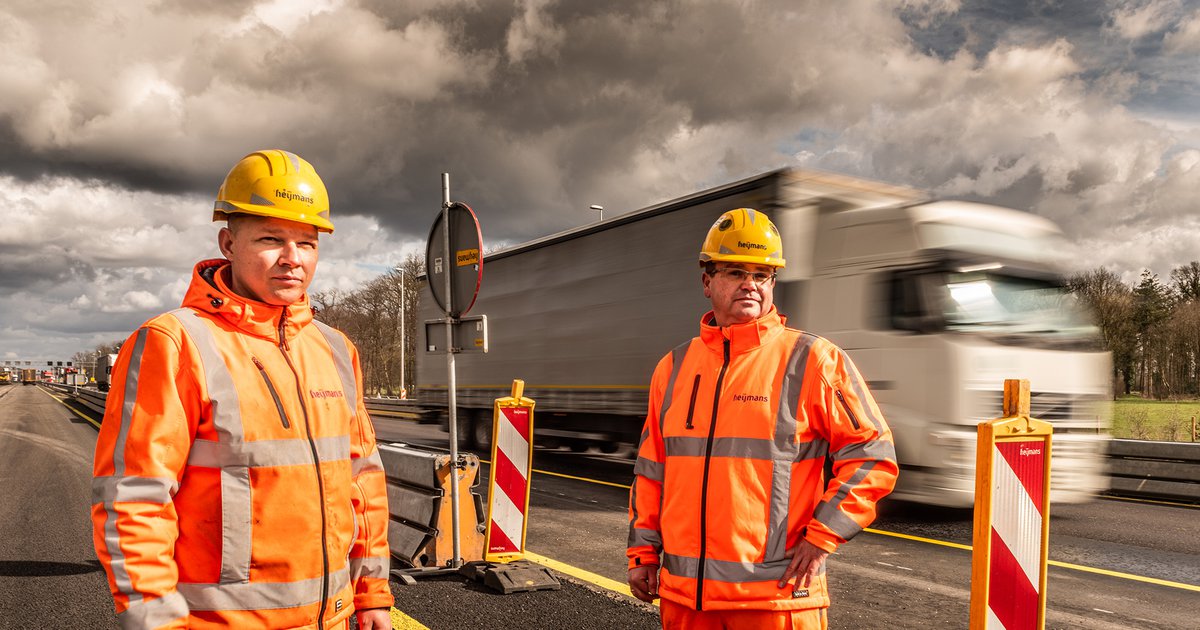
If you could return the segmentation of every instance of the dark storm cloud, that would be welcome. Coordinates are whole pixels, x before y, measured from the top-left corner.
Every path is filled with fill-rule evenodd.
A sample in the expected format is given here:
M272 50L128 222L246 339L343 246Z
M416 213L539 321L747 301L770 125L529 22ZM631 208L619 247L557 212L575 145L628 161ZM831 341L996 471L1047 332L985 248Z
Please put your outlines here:
M47 8L29 2L0 10L0 170L29 182L49 173L128 188L210 197L233 162L248 151L269 146L289 147L314 162L330 187L335 219L352 214L375 216L393 235L422 238L441 200L440 173L450 171L453 196L477 208L488 240L522 240L594 220L586 206L600 202L612 215L781 165L815 166L930 188L943 194L997 201L1040 212L1085 232L1102 232L1108 221L1177 216L1182 204L1160 195L1182 141L1128 112L1131 105L1176 115L1196 91L1192 34L1195 9L1173 0L1139 2L898 0L879 3L777 2L414 1L410 2L312 0L308 3L172 2L116 4L108 11L80 1Z
M748 125L745 150L765 158L738 162L748 169L776 166L783 157L773 152L774 132L803 118L834 120L867 107L845 76L829 66L835 60L849 72L880 73L879 53L904 52L902 28L888 13L860 8L823 8L820 2L792 11L794 4L646 3L607 4L576 2L430 4L426 11L388 8L388 4L337 7L279 29L218 6L169 3L130 17L125 32L108 33L102 15L84 12L78 23L118 64L103 81L87 71L100 68L81 52L48 53L68 31L40 23L32 11L17 16L25 33L9 44L17 58L37 59L36 80L23 81L20 99L0 110L1 132L17 139L0 150L0 162L27 165L11 172L25 178L45 172L106 179L136 189L211 193L235 157L261 146L286 146L310 158L327 178L336 207L378 216L393 229L408 232L440 203L439 172L451 171L463 196L490 210L497 238L521 238L574 225L582 218L569 214L598 201L626 210L684 192L711 172L697 173L673 143L680 136L723 125ZM636 181L636 160L682 164L668 180ZM829 46L840 40L859 41L862 52L838 55ZM129 43L129 35L156 27L168 32ZM840 21L836 37L825 25Z

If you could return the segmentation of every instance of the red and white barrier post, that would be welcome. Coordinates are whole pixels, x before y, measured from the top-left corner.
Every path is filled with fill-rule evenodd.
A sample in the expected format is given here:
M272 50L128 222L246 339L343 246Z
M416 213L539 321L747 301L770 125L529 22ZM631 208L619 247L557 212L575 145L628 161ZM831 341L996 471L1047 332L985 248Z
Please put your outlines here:
M1004 385L1004 417L980 423L977 452L970 628L974 630L1023 630L1044 628L1048 547L1051 444L1052 425L1030 417L1029 380L1008 379Z
M532 464L533 414L535 402L531 399L523 397L524 382L518 379L513 381L511 396L495 399L488 512L488 524L485 543L485 559L489 562L505 562L524 558Z

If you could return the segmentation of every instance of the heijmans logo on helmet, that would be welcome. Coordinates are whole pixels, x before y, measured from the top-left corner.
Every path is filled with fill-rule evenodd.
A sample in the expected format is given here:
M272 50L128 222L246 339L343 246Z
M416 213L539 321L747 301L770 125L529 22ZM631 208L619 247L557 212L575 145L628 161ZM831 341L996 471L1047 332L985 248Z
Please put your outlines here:
M738 247L745 249L750 249L767 250L768 248L766 245L762 244L742 241L738 241Z
M313 197L305 194L294 192L285 188L283 189L277 189L273 192L277 198L281 198L290 201L297 201L311 205L314 201Z

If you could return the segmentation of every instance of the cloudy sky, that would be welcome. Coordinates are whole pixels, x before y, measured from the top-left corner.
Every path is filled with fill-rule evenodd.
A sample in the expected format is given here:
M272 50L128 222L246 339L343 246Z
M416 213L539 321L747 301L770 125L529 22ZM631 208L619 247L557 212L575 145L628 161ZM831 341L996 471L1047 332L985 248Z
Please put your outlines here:
M322 243L322 263L313 290L352 289L422 247L441 196L439 173L450 172L453 195L477 209L486 244L519 242L595 220L589 204L604 204L607 217L781 166L813 167L926 188L943 197L986 200L1035 212L1059 222L1072 241L1078 268L1107 265L1132 282L1144 267L1163 275L1200 255L1200 1L1191 0L904 0L850 1L324 0L258 2L250 0L5 0L0 12L0 358L59 358L126 335L151 315L178 305L193 262L217 255L210 205L224 175L239 157L258 148L287 147L313 162L331 191L337 233Z

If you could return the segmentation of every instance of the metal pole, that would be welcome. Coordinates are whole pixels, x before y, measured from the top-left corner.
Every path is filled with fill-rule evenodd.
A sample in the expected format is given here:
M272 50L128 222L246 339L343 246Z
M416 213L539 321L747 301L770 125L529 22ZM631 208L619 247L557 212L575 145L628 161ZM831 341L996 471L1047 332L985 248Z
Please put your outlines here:
M447 394L448 404L451 470L452 550L451 568L459 568L462 564L460 548L459 481L458 429L457 425L455 349L453 345L453 319L451 315L453 308L453 299L451 277L454 254L451 250L450 235L450 214L449 173L442 173L442 189L443 203L442 210L445 265L444 283L446 307L446 337L448 380Z
M406 348L407 342L405 313L406 303L405 268L401 267L400 284L400 349L400 381L402 398L407 398L407 393L405 377Z

